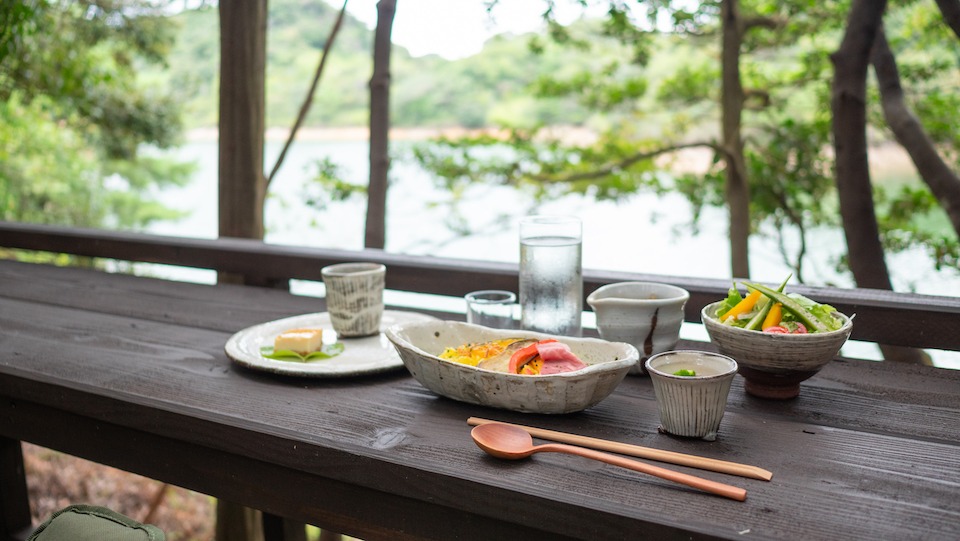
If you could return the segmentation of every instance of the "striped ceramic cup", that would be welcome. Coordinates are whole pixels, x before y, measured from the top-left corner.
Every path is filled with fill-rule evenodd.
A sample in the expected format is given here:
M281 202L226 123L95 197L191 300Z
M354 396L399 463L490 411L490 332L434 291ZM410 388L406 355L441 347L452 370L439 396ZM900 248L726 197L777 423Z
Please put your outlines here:
M678 350L660 353L649 358L645 364L653 384L661 421L660 430L673 435L698 438L710 441L715 440L724 412L730 387L737 370L737 362L729 357L711 352Z

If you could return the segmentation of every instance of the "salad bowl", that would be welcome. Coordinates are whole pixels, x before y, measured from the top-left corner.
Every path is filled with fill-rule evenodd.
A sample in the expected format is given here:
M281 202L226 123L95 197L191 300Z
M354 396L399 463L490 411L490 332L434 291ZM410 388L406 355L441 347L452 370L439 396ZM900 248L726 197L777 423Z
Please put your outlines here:
M633 345L590 338L557 337L587 366L578 370L546 375L524 375L490 370L442 359L438 356L447 348L455 348L465 344L481 343L508 338L553 338L545 334L527 331L495 329L456 321L432 321L390 327L385 334L396 348L404 364L414 378L426 388L439 395L464 402L520 412L558 414L577 412L592 406L609 396L639 359L639 353Z
M745 379L745 391L754 396L771 399L789 399L799 395L801 382L813 376L835 357L852 332L852 318L835 311L833 316L843 321L840 328L832 331L802 334L774 334L747 329L721 323L716 314L724 301L718 301L704 307L701 312L701 318L711 340L721 353L735 359L738 364L738 371Z

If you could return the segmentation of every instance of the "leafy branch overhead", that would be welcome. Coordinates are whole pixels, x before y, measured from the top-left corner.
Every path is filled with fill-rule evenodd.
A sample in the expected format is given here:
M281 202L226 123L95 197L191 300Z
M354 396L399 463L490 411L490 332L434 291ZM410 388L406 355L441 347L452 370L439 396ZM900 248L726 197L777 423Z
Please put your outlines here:
M585 20L531 40L531 50L547 58L562 50L573 56L589 50L598 60L585 70L558 69L535 78L528 88L542 104L566 100L592 112L573 132L592 135L571 137L545 122L526 124L516 118L485 134L440 139L417 149L414 154L420 164L439 175L438 183L456 194L466 193L468 185L493 184L520 187L534 204L575 192L601 199L618 199L642 191L684 193L693 207L691 227L696 229L703 206L724 206L734 210L730 179L743 178L748 205L730 215L746 218L745 233L770 237L799 280L805 280L812 233L840 226L831 147L829 84L835 74L830 59L846 21L846 5L807 2L717 1L679 8L670 2L653 2L640 9L621 2L610 2L608 17L600 23ZM892 45L906 58L910 88L901 90L900 102L915 104L917 125L930 126L930 145L948 159L957 157L960 144L954 128L958 111L952 59L960 50L955 40L932 39L946 29L930 5L899 5L888 18L898 37ZM951 199L922 187L876 186L882 243L892 252L923 248L938 266L947 267L956 260L959 244L939 206L930 203L939 200L953 220ZM888 118L870 116L875 133L885 133ZM694 171L676 164L706 154ZM552 23L552 3L547 3L544 17ZM885 109L892 103L891 92L884 91ZM838 265L844 262L843 253L833 254ZM727 53L733 62L717 62Z
M146 68L163 65L176 37L174 24L156 1L140 0L121 2L39 2L12 0L0 7L0 215L0 219L94 227L136 229L181 215L156 201L157 188L183 185L190 178L193 166L143 153L143 147L166 149L181 143L181 101L174 89L154 85L140 73Z

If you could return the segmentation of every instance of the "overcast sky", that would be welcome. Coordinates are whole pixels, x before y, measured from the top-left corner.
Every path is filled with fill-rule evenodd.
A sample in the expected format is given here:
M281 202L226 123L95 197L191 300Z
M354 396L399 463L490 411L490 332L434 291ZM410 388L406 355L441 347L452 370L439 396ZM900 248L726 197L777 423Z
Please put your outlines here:
M397 9L392 32L393 42L408 49L413 56L436 54L448 59L458 59L478 53L485 41L496 34L507 33L521 34L539 30L543 26L541 17L544 4L539 0L502 0L492 12L492 17L486 13L483 0L397 0ZM377 15L376 0L349 0L347 9L350 14L371 28L375 27ZM577 19L581 9L570 3L558 2L558 19L565 23ZM325 0L338 9L344 4L341 0Z

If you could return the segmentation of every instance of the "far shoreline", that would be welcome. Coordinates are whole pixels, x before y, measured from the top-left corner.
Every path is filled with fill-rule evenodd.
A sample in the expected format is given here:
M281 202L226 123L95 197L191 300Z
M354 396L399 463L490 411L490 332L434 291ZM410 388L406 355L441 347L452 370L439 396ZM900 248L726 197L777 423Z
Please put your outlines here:
M397 141L425 141L440 137L457 138L466 136L489 135L507 137L507 131L500 128L469 128L457 126L447 127L395 127L390 129L390 139ZM369 128L365 126L342 126L340 127L301 127L297 132L295 141L369 141ZM548 130L552 133L561 135L566 142L585 144L596 140L597 135L594 131L587 128L575 126L557 126ZM210 142L218 140L218 127L203 127L188 130L185 134L186 142ZM266 130L264 138L268 141L287 141L291 129L284 127L271 127Z
M400 141L426 141L433 138L442 137L459 137L484 133L489 133L490 130L478 129L471 129L460 127L398 127L390 129L390 139ZM305 127L298 129L295 141L369 141L369 129L365 126L343 127ZM218 128L214 127L193 128L186 132L186 142L209 142L218 140ZM279 141L285 141L289 138L290 128L273 127L267 129L265 133L265 139L272 142Z
M900 145L892 141L871 144L869 156L871 169L877 180L893 177L914 177L918 175L908 154ZM454 139L467 136L490 135L507 137L506 130L495 128L469 128L454 126L450 127L395 127L390 130L390 141L424 142L441 137ZM365 126L343 126L339 127L301 127L297 133L296 141L313 142L369 142L369 128ZM657 159L661 167L666 167L674 172L701 173L710 167L713 161L713 151L705 148L689 148ZM558 137L570 144L587 145L597 140L597 133L588 128L577 126L557 126L550 129L549 133ZM188 130L185 134L186 143L216 142L218 138L218 127L205 127ZM284 127L271 127L265 131L265 140L271 142L284 142L288 139L290 130Z

